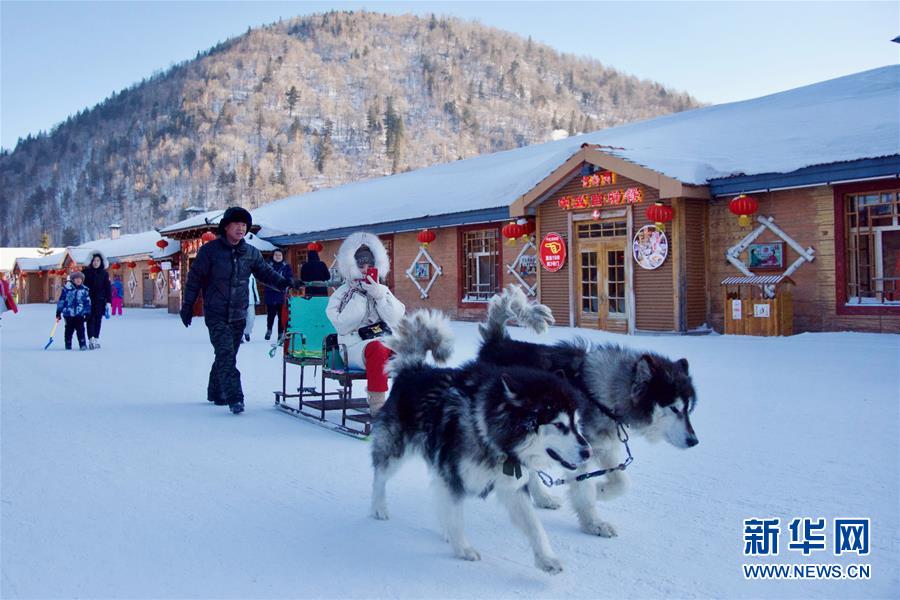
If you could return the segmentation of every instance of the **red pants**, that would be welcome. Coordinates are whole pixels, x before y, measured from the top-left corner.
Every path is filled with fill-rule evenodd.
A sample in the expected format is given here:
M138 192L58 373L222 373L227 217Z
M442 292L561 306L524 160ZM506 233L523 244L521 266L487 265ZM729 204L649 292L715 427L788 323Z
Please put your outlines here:
M388 389L388 378L385 372L385 366L392 353L389 349L380 342L376 340L367 344L364 349L365 368L367 377L367 388L369 392L386 392Z
M123 299L121 298L113 298L111 301L111 315L122 315Z

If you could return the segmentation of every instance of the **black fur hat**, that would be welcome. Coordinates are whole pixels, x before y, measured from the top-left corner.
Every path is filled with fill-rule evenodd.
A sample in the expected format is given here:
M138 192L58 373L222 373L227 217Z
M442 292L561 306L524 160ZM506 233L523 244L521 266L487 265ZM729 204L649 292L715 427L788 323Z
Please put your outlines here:
M235 222L244 222L247 226L247 231L249 232L252 226L252 217L249 211L241 207L235 206L228 208L219 222L217 230L219 235L224 235L226 226L230 223Z

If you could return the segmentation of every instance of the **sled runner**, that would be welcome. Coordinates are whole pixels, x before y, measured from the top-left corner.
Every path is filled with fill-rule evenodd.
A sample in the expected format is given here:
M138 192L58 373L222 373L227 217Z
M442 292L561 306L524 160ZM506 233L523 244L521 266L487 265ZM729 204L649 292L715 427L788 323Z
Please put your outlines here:
M365 378L365 371L348 368L346 347L337 342L337 335L326 314L328 297L308 297L293 295L286 298L288 316L282 349L283 368L282 379L282 389L275 392L275 406L289 413L314 419L340 432L352 435L365 436L370 432L371 419L366 398L352 398L353 381ZM300 366L299 385L294 392L289 391L287 371L289 365ZM327 419L326 415L337 411L341 413L339 423ZM337 389L329 391L325 385L328 380L337 382ZM313 370L311 378L306 371L307 367Z

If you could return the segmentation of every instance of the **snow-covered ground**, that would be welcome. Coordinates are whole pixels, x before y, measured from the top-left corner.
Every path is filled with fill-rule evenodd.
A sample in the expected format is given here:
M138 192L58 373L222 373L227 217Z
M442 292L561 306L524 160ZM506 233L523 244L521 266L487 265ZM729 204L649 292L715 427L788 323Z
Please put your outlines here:
M61 326L51 350L43 351L53 319L52 305L25 305L19 315L5 314L0 331L2 370L2 507L0 533L3 598L91 597L122 598L422 597L427 598L816 597L895 597L900 596L900 539L898 478L900 415L900 337L863 334L806 334L784 339L732 337L629 337L557 328L545 340L582 335L688 358L700 399L692 418L701 444L683 451L634 438L631 489L625 496L600 506L603 515L618 527L619 537L605 540L580 533L569 507L539 513L565 571L550 577L534 568L529 547L494 498L467 502L467 532L484 559L474 563L455 560L437 532L425 469L420 461L408 462L388 486L391 521L379 522L367 516L370 489L369 444L324 430L274 410L272 390L280 385L281 362L269 358L259 317L253 341L238 355L248 406L240 417L205 402L205 384L212 353L201 318L188 330L163 310L127 310L125 317L105 321L100 352L63 352ZM871 564L871 580L758 582L744 580L741 564ZM831 555L833 518L871 517L871 553L864 558ZM780 555L764 559L744 557L744 518L781 518ZM806 557L788 548L788 523L795 517L827 517L827 550ZM456 323L458 361L474 356L477 341L474 323Z

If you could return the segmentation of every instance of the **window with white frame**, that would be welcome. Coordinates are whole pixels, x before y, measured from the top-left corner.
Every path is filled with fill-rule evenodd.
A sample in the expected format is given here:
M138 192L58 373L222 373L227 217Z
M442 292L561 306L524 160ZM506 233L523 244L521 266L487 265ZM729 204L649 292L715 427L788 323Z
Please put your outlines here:
M845 239L847 279L847 295L849 303L900 303L900 190L886 190L845 195Z
M466 231L462 233L463 257L463 301L486 301L493 295L499 292L499 233L496 228Z

